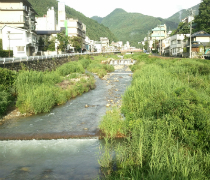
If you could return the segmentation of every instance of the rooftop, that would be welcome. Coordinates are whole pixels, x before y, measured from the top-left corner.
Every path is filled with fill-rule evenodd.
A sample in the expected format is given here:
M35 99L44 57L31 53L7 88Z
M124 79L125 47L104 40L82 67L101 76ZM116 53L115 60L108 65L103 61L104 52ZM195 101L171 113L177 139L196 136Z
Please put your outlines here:
M209 34L204 31L200 31L198 32L197 32L191 35L193 36L190 37L210 37L210 34Z

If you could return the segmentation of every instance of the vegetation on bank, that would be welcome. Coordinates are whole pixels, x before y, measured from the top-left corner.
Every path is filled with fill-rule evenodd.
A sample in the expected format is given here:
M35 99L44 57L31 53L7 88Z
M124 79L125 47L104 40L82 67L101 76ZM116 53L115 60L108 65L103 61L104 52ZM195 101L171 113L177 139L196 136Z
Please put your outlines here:
M99 162L105 175L105 179L171 179L210 179L210 156L209 152L210 144L210 86L209 82L210 78L210 62L206 60L194 59L162 59L158 57L151 57L145 54L135 54L130 56L138 62L130 68L134 71L132 84L126 91L122 99L122 105L121 109L115 108L107 112L100 126L101 130L106 133L105 140L106 143L103 155ZM115 137L122 133L125 137L120 143L116 143ZM109 152L114 149L115 155ZM126 54L125 58L130 57ZM121 113L126 117L122 117Z
M17 94L16 106L20 111L22 113L28 113L35 114L45 112L49 112L54 106L66 103L70 99L82 94L82 93L86 92L95 87L95 81L94 76L90 73L85 73L85 69L87 69L91 72L97 73L99 77L103 77L108 72L115 71L112 65L101 64L101 61L113 57L117 58L117 55L102 55L100 56L92 56L94 57L86 56L81 56L78 62L72 61L64 64L60 66L54 71L47 71L43 72L35 71L23 70L17 73L6 69L0 69L0 115L4 114L10 104L10 103L14 101L14 98Z
M4 114L8 107L11 103L13 100L14 102L15 94L15 90L13 85L16 78L17 74L16 72L1 68L0 69L0 117Z

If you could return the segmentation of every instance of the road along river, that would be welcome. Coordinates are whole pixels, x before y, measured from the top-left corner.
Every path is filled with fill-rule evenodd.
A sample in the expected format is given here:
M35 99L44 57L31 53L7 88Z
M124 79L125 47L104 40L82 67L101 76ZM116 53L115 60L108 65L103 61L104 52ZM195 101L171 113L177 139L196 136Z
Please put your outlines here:
M132 78L132 73L127 66L123 65L115 64L115 72L109 74L102 80L96 77L96 88L93 90L67 102L65 105L54 108L50 113L40 114L35 116L14 118L5 122L0 128L0 180L5 179L17 180L30 179L36 180L49 179L51 180L56 179L62 180L71 179L79 180L92 179L96 178L100 176L100 168L98 164L98 158L100 155L100 147L103 146L103 140L98 140L99 131L98 126L102 117L106 113L106 109L113 104L120 105L121 97L126 89L130 85Z

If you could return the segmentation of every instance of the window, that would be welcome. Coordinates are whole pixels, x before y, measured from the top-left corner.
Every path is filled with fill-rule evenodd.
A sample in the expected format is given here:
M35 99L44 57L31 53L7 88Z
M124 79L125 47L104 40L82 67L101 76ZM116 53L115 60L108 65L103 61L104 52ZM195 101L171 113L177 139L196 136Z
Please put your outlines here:
M177 40L177 44L181 44L181 40Z
M176 41L174 40L170 42L172 43L170 44L175 45L176 43Z
M17 51L24 51L25 46L17 46Z

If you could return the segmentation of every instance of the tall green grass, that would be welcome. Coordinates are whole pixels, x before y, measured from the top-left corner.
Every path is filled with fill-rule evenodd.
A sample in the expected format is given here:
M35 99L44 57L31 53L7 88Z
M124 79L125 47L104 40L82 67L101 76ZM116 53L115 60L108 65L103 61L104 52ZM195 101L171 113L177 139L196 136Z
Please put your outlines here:
M56 69L56 71L49 72L25 71L20 72L15 83L18 95L16 105L22 113L35 113L35 114L44 112L48 112L56 105L64 104L68 100L92 89L95 87L95 82L94 77L89 74L86 74L90 77L87 79L80 77L85 71L81 63L77 62L71 62L64 64ZM70 82L71 78L75 78L77 77L82 78L77 82ZM61 85L64 80L68 83L63 89Z
M125 116L125 120L121 119L120 117L116 118L116 109L104 117L100 127L106 134L106 138L110 138L110 134L112 133L111 141L116 133L122 129L127 138L115 148L117 169L105 174L105 179L146 179L150 180L157 179L210 179L210 157L209 153L210 133L210 100L209 87L210 65L208 61L195 59L162 59L155 57L150 57L146 55L137 54L132 56L136 58L137 63L131 68L134 72L132 84L126 91L123 97L121 111ZM113 169L113 163L109 162L111 169ZM110 152L106 150L107 158Z

